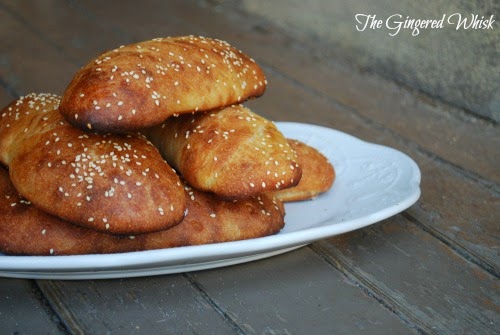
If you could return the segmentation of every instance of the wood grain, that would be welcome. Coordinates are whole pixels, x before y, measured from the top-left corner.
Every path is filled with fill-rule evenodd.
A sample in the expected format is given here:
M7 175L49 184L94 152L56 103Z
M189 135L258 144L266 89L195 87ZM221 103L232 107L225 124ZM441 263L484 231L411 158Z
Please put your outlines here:
M499 171L498 127L443 103L426 97L370 73L363 73L322 52L323 44L316 40L306 40L279 29L270 22L253 16L220 1L197 1L169 2L149 0L140 4L131 0L121 1L119 8L103 1L65 2L50 0L39 6L27 1L6 2L0 2L1 36L6 52L0 58L0 101L9 102L15 93L23 94L35 90L60 92L78 68L100 52L114 46L162 36L191 34L222 38L254 57L268 75L269 86L264 96L247 104L255 112L274 120L312 123L341 130L366 140L390 146L407 153L419 164L422 172L422 196L418 203L402 214L369 228L322 241L288 254L248 264L182 275L120 280L67 282L59 281L37 281L43 297L35 297L33 304L50 304L69 331L76 333L142 333L147 332L247 334L310 332L313 325L321 333L387 333L387 328L396 333L494 333L500 315L498 281L500 264L498 255ZM50 332L56 323L39 327ZM30 281L14 280L21 287ZM0 308L11 306L2 300ZM41 317L51 317L50 310Z
M84 281L39 281L39 285L42 291L52 303L54 308L64 321L67 328L74 334L176 334L235 334L233 326L224 319L182 275L116 280Z
M497 191L472 179L466 178L460 171L441 162L421 151L386 129L377 127L351 113L346 109L328 102L328 100L316 99L313 95L303 91L283 78L274 74L268 76L270 84L267 97L252 101L253 110L264 113L269 119L318 123L340 130L369 141L389 146L406 153L416 161L422 173L422 195L418 203L406 211L413 218L429 229L444 237L453 245L478 263L483 264L496 274L500 273L500 263L495 245L499 234L498 215L500 208L499 195ZM455 210L458 208L467 208L467 210Z
M316 243L311 247L363 288L370 294L380 298L383 304L403 315L420 330L425 333L454 334L460 333L493 334L500 319L497 297L493 292L498 292L499 285L496 277L486 273L480 268L472 265L449 249L446 245L429 236L417 226L398 215L393 219L363 230L356 231Z
M7 83L11 92L21 96L32 92L43 93L61 93L69 82L70 76L79 68L72 61L63 55L58 48L47 40L46 36L40 33L27 18L14 11L4 3L0 3L0 20L2 24L0 31L0 37L3 41L1 50L8 50L8 53L2 53L0 65L0 78ZM12 32L16 32L16 38L12 38Z
M196 272L190 275L216 302L218 306L243 328L247 334L332 334L353 333L360 334L417 333L398 316L390 312L359 290L355 283L330 266L320 257L306 247L279 257L279 263L274 259L268 259L239 266L224 268L217 271Z

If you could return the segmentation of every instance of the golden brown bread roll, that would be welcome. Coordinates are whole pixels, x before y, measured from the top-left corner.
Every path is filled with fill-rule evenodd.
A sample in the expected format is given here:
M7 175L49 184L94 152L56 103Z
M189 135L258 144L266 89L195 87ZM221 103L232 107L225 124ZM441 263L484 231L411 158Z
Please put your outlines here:
M116 234L134 234L162 230L173 226L182 220L186 206L186 201L182 185L178 177L153 146L142 137L134 135L103 135L84 132L73 127L62 118L58 111L59 97L45 94L30 94L13 102L0 112L0 162L8 166L11 179L17 190L37 207L68 221L90 228Z
M107 132L125 132L162 123L171 115L195 111L205 111L241 102L249 98L263 95L266 85L266 79L260 67L249 57L224 41L202 37L184 36L180 37L161 38L129 45L105 52L82 68L75 76L63 95L60 110L67 120L77 127Z
M170 118L161 125L143 130L144 134L160 151L170 165L177 169L190 185L200 190L214 193L222 197L236 199L295 186L301 178L301 169L297 162L296 156L285 138L272 122L254 113L241 105L234 105L217 111L188 114Z
M265 194L257 198L227 202L208 194L204 194L186 187L188 214L180 224L168 230L134 236L116 236L77 226L40 211L18 195L10 181L7 172L0 166L0 251L10 254L39 255L100 254L155 249L230 241L260 237L277 233L284 225L284 211L282 203Z
M287 189L279 191L273 193L275 197L284 202L297 201L312 199L316 197L320 194L329 190L335 179L335 171L333 166L324 155L314 148L300 141L289 139L288 141L293 150L297 153L298 161L302 169L302 177L297 186Z

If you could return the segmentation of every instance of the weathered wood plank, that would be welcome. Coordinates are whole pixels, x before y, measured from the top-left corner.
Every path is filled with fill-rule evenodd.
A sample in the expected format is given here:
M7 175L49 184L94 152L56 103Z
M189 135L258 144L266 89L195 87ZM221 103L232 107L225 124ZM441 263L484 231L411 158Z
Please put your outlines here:
M23 95L33 92L44 92L61 94L71 78L78 68L67 59L64 58L61 53L43 39L32 29L27 25L24 19L12 12L2 4L0 7L0 20L2 24L0 35L3 50L8 50L8 52L3 52L1 56L0 67L0 78L7 82L10 88L19 95ZM11 32L16 32L15 36Z
M390 308L405 314L417 327L427 333L450 334L494 334L500 322L500 299L498 279L466 261L454 253L445 245L434 239L399 214L392 220L388 220L368 228L339 236L313 244L312 248L345 273L358 284L372 294L378 297Z
M278 257L212 271L206 271L189 274L226 314L248 334L409 334L417 332L410 325L406 325L399 317L385 309L375 301L358 289L356 285L330 266L308 248L303 248Z
M238 330L215 309L186 278L181 275L115 280L81 281L38 281L41 290L52 303L53 307L71 332L77 334L234 334L238 334Z
M100 20L91 13L82 8L79 2L72 1L48 0L42 4L27 0L14 1L7 1L1 6L12 16L24 25L29 27L32 34L47 42L47 47L59 53L59 58L63 58L80 67L102 52L114 47L131 42L130 37L111 25L105 20Z
M500 228L498 224L498 213L500 213L500 204L497 192L472 180L464 178L461 172L439 162L382 128L375 127L343 108L330 104L328 100L317 99L312 95L304 92L285 79L272 75L269 80L273 83L270 87L267 96L253 101L250 105L258 112L276 120L282 120L317 123L341 130L367 140L393 147L410 155L418 164L422 173L422 196L418 203L406 212L432 231L446 237L450 243L481 264L498 275L500 271L500 260L498 256L498 236L500 236Z
M65 330L59 322L48 306L46 306L33 281L12 279L0 278L0 333L5 334L31 334L35 331L39 334L66 334Z

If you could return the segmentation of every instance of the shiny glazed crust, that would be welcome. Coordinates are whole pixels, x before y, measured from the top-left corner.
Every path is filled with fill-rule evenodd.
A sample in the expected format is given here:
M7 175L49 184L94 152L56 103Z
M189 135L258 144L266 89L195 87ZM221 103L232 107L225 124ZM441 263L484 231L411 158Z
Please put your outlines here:
M187 207L187 215L181 223L168 230L134 236L116 236L81 227L61 220L36 208L27 201L20 197L10 181L7 172L0 166L0 251L8 254L29 255L58 255L114 253L223 242L260 237L277 233L284 225L284 209L281 202L267 195L244 200L227 202L213 196L185 187L184 192L188 198Z
M182 220L186 206L186 201L182 185L177 175L156 150L146 139L137 135L104 135L85 132L75 128L65 121L58 111L59 97L45 94L30 94L13 102L0 112L0 161L9 168L10 176L15 187L22 195L37 207L60 218L88 228L116 234L136 234L162 230L173 226Z
M262 95L266 87L266 79L260 67L250 58L242 52L223 41L204 37L184 36L181 37L160 38L129 45L105 52L82 68L75 76L63 95L60 111L70 123L82 129L89 129L107 132L126 132L163 123L170 115L196 111L205 111L241 102L249 98Z
M293 150L297 153L298 161L302 169L302 178L297 186L273 193L275 197L284 202L298 201L312 199L329 190L332 186L335 179L335 171L333 166L324 155L314 148L300 141L288 139L288 141Z
M182 115L170 118L160 126L142 130L146 136L160 151L170 165L177 169L190 185L200 190L214 193L222 197L233 199L239 199L271 191L293 187L299 182L302 173L295 154L286 139L272 122L254 113L241 105L234 105L217 111Z

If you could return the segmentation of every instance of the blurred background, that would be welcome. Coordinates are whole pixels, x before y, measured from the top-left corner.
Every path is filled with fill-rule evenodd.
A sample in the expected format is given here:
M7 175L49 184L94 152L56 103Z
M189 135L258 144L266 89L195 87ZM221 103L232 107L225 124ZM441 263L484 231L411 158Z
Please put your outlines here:
M457 29L456 25L445 24L449 16L458 13L470 23L474 14L485 20L494 15L494 21L500 13L500 2L494 0L474 1L424 0L420 1L404 0L399 1L389 0L372 1L362 0L345 1L341 0L281 1L246 0L239 3L243 9L263 17L303 39L314 39L328 46L328 54L348 61L364 70L372 71L446 102L496 122L500 121L500 31L498 27L499 22L493 22L494 29ZM446 14L444 29L420 29L418 36L412 36L412 29L402 29L394 36L395 30L391 31L385 27L386 19L395 14L401 14L401 18L396 17L388 22L393 26L406 19L440 19ZM354 18L356 14L376 15L376 19L384 20L382 28L374 30L367 29L361 32L354 28L357 23ZM452 24L460 19L455 15L449 20Z
M442 29L422 29L417 36L411 36L411 29L402 29L396 36L390 37L388 28L356 30L355 14L375 15L383 20L394 14L417 19L439 19L445 14L461 13L465 17L475 14L488 18L499 13L500 3L494 0L475 1L389 0L374 1L310 0L306 2L298 0L245 0L235 1L213 0L184 2L155 0L141 1L85 1L65 0L27 1L1 0L0 5L2 51L0 55L1 84L12 93L26 93L21 88L22 78L16 69L21 66L27 71L38 71L40 75L32 90L62 92L72 72L100 52L116 46L159 36L197 34L221 38L244 48L248 39L270 48L268 35L280 33L290 38L287 43L298 49L302 48L315 55L321 64L344 63L361 71L372 72L431 98L496 123L500 120L500 35L498 27L486 30L458 29L448 24ZM53 59L59 63L59 73L52 73L53 69L45 64ZM222 31L218 27L225 24L229 29ZM238 30L233 29L239 19L241 23ZM29 56L44 55L44 60ZM13 31L24 40L13 36ZM273 64L271 60L261 60Z

